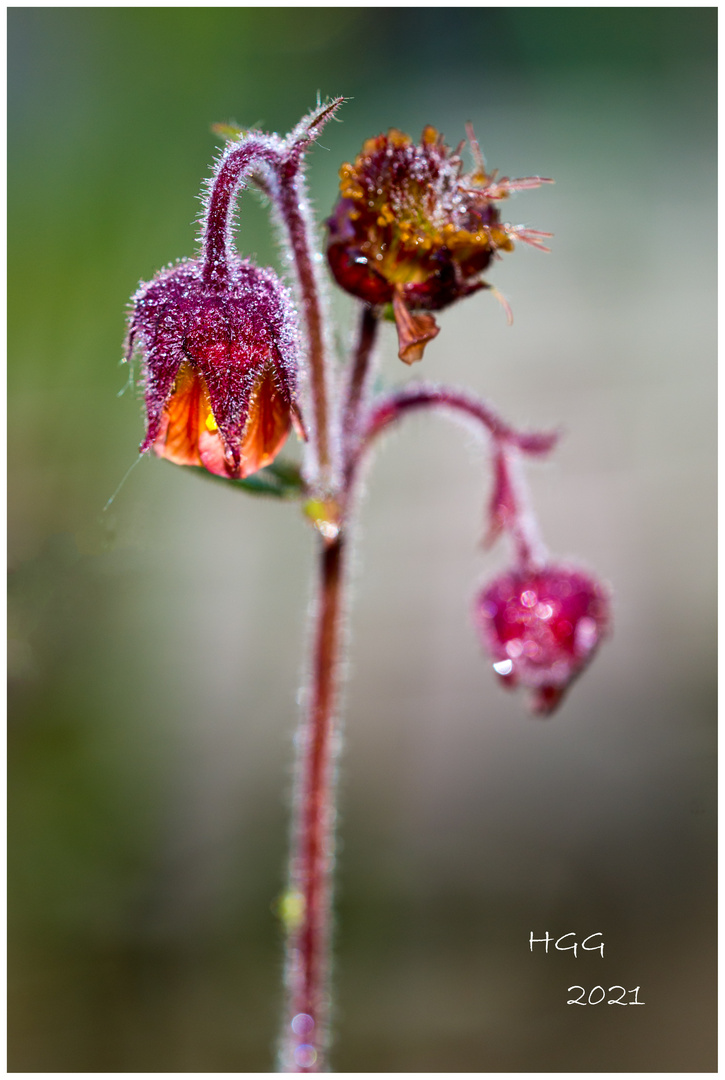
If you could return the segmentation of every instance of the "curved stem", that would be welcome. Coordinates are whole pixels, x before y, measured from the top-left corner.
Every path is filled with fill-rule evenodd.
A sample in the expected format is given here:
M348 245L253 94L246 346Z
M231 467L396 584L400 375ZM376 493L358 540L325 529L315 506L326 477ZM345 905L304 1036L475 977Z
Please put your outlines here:
M369 413L364 433L350 465L348 482L352 483L355 471L375 438L385 429L411 411L426 408L436 408L455 413L484 427L491 436L494 444L494 487L489 509L490 526L485 545L489 546L502 530L508 530L514 545L518 564L523 570L542 565L546 562L546 551L528 496L527 487L520 465L519 454L541 455L552 449L558 438L558 432L521 433L504 421L488 404L465 393L448 387L415 383L379 399Z
M363 454L377 435L408 412L424 408L438 408L459 413L481 424L500 442L510 444L529 454L543 454L552 449L559 437L559 432L528 433L520 432L504 421L487 403L464 392L449 387L422 383L413 383L377 400L374 404L368 417L359 456Z
M228 280L229 263L233 253L232 228L232 210L234 199L245 178L261 166L275 164L280 158L280 149L270 136L247 137L241 144L233 146L224 156L211 183L211 188L206 210L202 244L203 266L203 280L206 285L220 289L226 285Z
M344 540L341 533L334 541L324 544L320 553L319 586L314 637L310 699L298 733L297 790L295 794L292 855L287 899L291 909L285 919L288 931L286 974L288 1002L281 1042L281 1072L317 1072L323 1070L327 1036L330 927L334 834L334 762L336 747L335 728L344 567Z

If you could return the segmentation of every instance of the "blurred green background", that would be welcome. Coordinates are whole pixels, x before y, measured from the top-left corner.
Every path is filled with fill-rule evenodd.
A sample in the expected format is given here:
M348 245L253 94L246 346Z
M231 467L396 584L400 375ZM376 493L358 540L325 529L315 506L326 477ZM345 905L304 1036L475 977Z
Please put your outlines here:
M490 163L507 175L553 175L557 186L519 196L512 218L556 233L551 256L520 248L497 265L494 281L514 305L514 328L485 293L446 312L421 374L473 387L518 425L562 424L568 433L550 463L528 470L551 551L591 566L615 588L616 632L558 714L543 724L497 687L468 619L473 589L506 563L506 552L478 547L489 477L483 454L444 420L413 419L381 448L360 514L342 767L336 982L337 1071L706 1071L715 1069L715 8L15 9L9 11L10 994L9 1066L12 1071L267 1071L279 1012L280 933L270 906L283 885L292 745L314 538L293 508L254 500L158 460L143 459L106 512L102 509L135 459L144 424L120 361L127 297L165 263L194 252L199 190L218 146L209 125L224 119L286 132L322 93L352 98L311 157L311 190L322 218L334 202L338 168L366 138L395 125L416 135L431 122L455 145L472 119ZM241 202L240 248L266 265L279 263L263 209L251 195ZM644 1008L566 1006L570 985L640 985ZM529 953L528 937L603 932L606 956ZM390 326L383 336L383 379L404 381ZM353 305L339 298L340 342L349 340Z

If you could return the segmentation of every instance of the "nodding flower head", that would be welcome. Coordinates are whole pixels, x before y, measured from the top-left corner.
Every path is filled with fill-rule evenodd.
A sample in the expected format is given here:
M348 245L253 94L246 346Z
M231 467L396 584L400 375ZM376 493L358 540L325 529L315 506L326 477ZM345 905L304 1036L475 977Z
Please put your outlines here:
M608 593L600 583L581 571L550 565L534 571L512 571L500 577L481 591L475 600L474 619L485 648L493 656L493 667L502 682L509 687L521 685L531 690L533 711L549 714L557 707L570 683L589 663L610 625L610 605Z
M471 129L468 133L475 164L474 171L464 175L461 154L464 143L452 151L433 127L425 127L419 145L397 129L366 141L354 164L344 163L340 171L340 199L328 223L329 235L327 254L332 272L340 287L371 305L392 303L399 337L399 357L409 364L421 358L426 344L439 333L433 316L414 313L440 310L488 285L480 278L498 252L512 250L517 238L541 248L542 233L501 222L497 203L511 192L548 182L539 177L512 180L489 174Z
M223 290L204 282L201 261L188 260L160 273L150 284L142 284L134 297L127 346L127 360L138 349L142 360L148 430L140 452L152 448L157 455L179 464L200 466L222 477L243 478L272 462L286 440L292 419L296 419L295 393L298 358L298 333L291 300L274 273L235 258L231 261Z

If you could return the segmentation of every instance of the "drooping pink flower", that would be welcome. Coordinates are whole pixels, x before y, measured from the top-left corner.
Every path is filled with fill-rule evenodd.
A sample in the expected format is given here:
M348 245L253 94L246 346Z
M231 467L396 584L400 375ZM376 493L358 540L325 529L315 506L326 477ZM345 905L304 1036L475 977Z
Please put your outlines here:
M127 359L137 350L141 357L147 419L146 436L140 451L152 448L157 455L179 464L200 466L217 475L241 479L271 463L284 443L296 413L295 397L298 361L298 336L296 318L288 293L272 270L263 270L248 261L235 258L229 264L223 287L205 282L201 260L188 260L158 274L151 283L141 285L134 297L127 346Z
M548 565L536 570L515 570L505 574L486 586L475 599L474 620L484 646L493 658L494 670L506 687L524 686L532 692L532 708L538 713L550 713L557 707L570 684L590 662L610 624L610 599L605 587L583 571L555 565Z

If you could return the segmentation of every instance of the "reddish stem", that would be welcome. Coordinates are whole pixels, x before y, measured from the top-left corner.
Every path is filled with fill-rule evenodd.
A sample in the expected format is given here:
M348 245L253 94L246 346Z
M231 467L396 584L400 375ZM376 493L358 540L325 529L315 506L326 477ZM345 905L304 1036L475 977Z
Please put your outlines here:
M305 323L309 373L314 425L314 437L317 450L317 464L324 477L331 465L331 456L329 424L326 350L317 274L312 254L315 249L311 235L310 217L303 177L300 172L298 155L293 155L281 171L277 195L279 211L286 229L292 250Z
M519 450L515 446L497 441L494 462L494 490L490 508L491 518L491 528L484 546L489 546L500 530L506 529L512 540L519 569L523 572L529 572L541 567L546 563L547 553L534 512L531 508L527 485L522 471Z
M336 113L345 98L337 97L322 104L302 119L287 139L288 155L279 175L277 203L291 246L305 321L314 427L313 437L317 453L317 485L322 491L333 486L337 478L332 475L334 434L332 430L327 371L332 367L328 362L321 300L322 292L319 266L313 226L314 218L308 199L305 180L301 165L306 150Z
M365 402L370 370L370 363L377 336L379 320L370 306L364 305L361 312L358 336L349 379L343 414L342 430L345 447L346 469L348 474L352 467L359 440L360 411Z
M288 1004L281 1048L281 1072L318 1072L325 1068L323 1060L327 1042L330 927L334 834L334 772L337 677L340 643L344 543L341 535L323 546L320 556L319 592L313 650L311 694L307 713L302 720L299 734L293 851L288 898L294 898L294 916L288 919L289 932L286 977Z
M508 424L486 403L462 391L433 384L413 383L379 399L374 405L367 419L361 454L381 431L410 411L423 408L437 408L460 413L480 423L500 442L515 446L523 452L536 455L545 453L552 449L559 437L559 432L530 433L520 432Z
M203 279L205 284L215 288L222 288L227 284L229 262L233 255L232 222L232 208L234 199L245 178L261 166L276 164L280 155L279 148L274 145L269 137L260 136L256 138L248 137L236 148L228 152L222 161L214 178L207 206L203 238Z
M349 466L349 484L366 451L379 434L410 411L426 408L437 408L459 414L482 425L492 437L494 445L494 492L491 509L491 528L489 532L489 543L503 527L508 531L513 541L519 566L526 569L543 564L546 559L546 550L540 535L536 519L530 507L526 484L520 467L519 454L542 455L552 449L558 438L558 432L521 433L509 425L486 403L465 393L448 387L413 383L378 400L369 413L364 433Z

